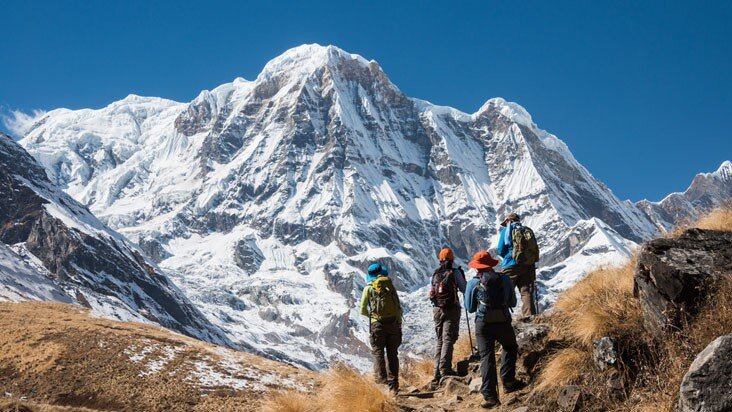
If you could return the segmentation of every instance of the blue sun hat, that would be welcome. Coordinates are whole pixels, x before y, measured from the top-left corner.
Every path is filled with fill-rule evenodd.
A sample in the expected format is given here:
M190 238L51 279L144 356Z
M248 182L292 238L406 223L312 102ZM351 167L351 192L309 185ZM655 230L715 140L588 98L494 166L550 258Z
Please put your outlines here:
M366 282L370 283L380 276L388 276L388 272L387 268L379 263L373 263L368 267L367 271Z

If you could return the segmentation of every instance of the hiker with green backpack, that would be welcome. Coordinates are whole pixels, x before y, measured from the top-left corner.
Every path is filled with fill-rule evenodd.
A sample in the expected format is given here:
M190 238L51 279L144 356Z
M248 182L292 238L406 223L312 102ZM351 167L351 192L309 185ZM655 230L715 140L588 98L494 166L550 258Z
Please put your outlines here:
M503 272L509 276L512 282L519 290L521 296L522 306L521 311L522 318L527 318L537 313L535 293L536 270L535 265L539 258L539 248L533 231L528 227L521 225L519 214L511 213L500 223L503 228L500 233L497 248L497 254L503 258L502 264Z
M379 263L374 263L368 267L365 287L362 294L360 309L361 315L369 317L370 323L370 341L374 363L374 373L376 382L387 385L392 393L397 394L399 387L399 373L398 350L402 340L402 310L396 289L388 275L388 269Z

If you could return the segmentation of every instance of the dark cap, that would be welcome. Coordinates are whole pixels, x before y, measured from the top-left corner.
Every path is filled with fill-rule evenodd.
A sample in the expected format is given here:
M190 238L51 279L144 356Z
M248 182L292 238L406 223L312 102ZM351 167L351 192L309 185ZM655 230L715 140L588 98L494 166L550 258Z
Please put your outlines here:
M501 224L501 226L506 226L508 221L516 221L516 222L520 221L520 216L516 213L511 213L507 215Z

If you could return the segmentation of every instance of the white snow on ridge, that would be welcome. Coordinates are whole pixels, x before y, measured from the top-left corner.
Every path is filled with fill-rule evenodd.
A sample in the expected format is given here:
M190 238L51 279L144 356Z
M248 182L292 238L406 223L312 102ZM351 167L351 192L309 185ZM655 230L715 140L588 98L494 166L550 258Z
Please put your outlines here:
M14 302L34 300L49 301L56 301L68 303L72 303L73 299L67 295L62 288L40 272L46 269L27 256L23 256L4 243L0 243L0 301L10 301Z
M363 268L376 259L390 266L409 311L405 340L410 350L421 351L433 333L425 288L441 246L452 245L464 261L476 250L493 248L499 223L508 211L518 211L539 236L543 256L540 269L544 304L599 265L619 263L629 255L634 243L658 233L656 227L635 205L620 201L579 163L560 139L538 128L525 108L500 98L490 99L473 115L403 95L374 62L331 46L305 45L290 50L267 64L255 81L240 79L200 93L190 104L130 98L96 111L52 111L20 142L49 170L49 174L102 220L159 259L159 265L211 321L227 331L229 338L258 353L317 368L339 360L367 368L368 325L356 308L363 283Z

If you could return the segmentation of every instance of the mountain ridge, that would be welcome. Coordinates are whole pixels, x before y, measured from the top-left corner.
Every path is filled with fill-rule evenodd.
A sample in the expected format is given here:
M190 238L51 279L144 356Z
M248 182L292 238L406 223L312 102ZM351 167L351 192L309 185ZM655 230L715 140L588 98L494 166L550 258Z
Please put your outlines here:
M523 107L500 98L489 99L473 115L406 96L389 79L378 64L331 47L309 45L289 50L266 65L254 81L239 79L202 92L188 104L134 97L98 110L47 112L20 142L39 161L57 184L154 259L197 306L234 341L272 356L316 368L344 359L364 368L367 363L367 326L354 307L364 281L361 274L370 261L379 260L391 267L398 287L405 292L411 349L422 350L432 331L424 288L438 249L449 244L463 262L476 250L493 247L502 215L517 210L541 237L542 256L539 287L544 305L594 266L626 260L634 244L659 233L662 229L640 206L620 200L576 160L562 140L538 127ZM716 198L699 205L700 210L717 202Z

